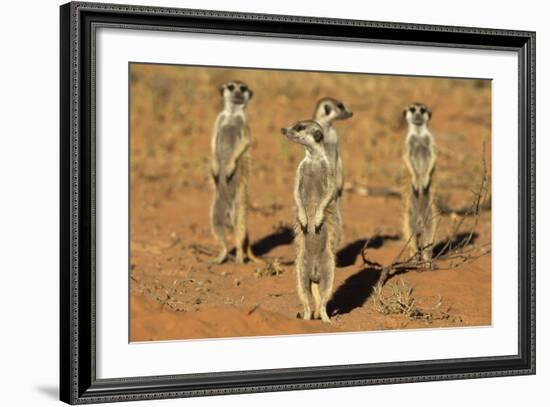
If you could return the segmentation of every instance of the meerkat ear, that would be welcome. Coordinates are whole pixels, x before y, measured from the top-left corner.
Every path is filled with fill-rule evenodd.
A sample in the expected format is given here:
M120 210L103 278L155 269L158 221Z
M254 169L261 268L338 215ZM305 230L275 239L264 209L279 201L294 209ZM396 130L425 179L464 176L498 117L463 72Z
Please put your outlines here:
M224 96L223 95L225 87L225 85L221 85L219 89L220 95Z
M325 114L328 115L331 113L332 109L330 105L329 104L325 104L324 106Z
M407 112L408 109L406 107L404 110L403 108L402 114L403 118L406 118Z
M432 111L430 110L427 111L429 119L431 120L432 116Z
M252 99L253 95L253 91L249 88L248 87L249 96L249 100Z
M322 131L321 131L318 130L313 133L314 140L318 143L322 141L324 137Z

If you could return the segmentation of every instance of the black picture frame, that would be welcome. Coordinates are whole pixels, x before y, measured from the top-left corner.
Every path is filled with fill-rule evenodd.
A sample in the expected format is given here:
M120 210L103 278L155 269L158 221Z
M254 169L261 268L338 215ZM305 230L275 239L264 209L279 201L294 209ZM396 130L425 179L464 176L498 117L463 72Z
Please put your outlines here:
M60 220L60 399L68 403L76 404L305 389L533 374L535 370L535 32L305 17L73 2L60 6ZM165 30L270 37L278 37L495 50L517 51L519 62L519 164L518 168L519 190L519 261L518 265L519 349L515 355L420 361L314 367L146 377L96 379L95 258L95 57L94 39L96 27L109 26L137 30Z

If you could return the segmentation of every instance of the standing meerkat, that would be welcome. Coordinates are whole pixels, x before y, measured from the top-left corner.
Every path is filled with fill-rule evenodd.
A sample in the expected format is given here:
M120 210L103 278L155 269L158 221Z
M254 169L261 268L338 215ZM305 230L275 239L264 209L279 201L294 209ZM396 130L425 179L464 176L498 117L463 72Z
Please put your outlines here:
M215 186L214 198L211 210L211 223L213 235L221 246L221 251L213 263L221 264L227 260L228 252L225 240L225 228L228 227L234 230L236 247L236 263L243 263L245 254L253 261L260 261L253 254L250 246L247 225L248 193L249 159L250 133L245 113L245 109L253 94L252 90L244 83L239 81L230 81L219 87L223 103L223 109L216 118L212 140L212 150L211 173Z
M405 143L404 161L408 170L410 177L404 196L405 201L404 224L404 239L411 239L411 250L413 254L420 250L422 258L426 260L431 258L432 246L434 239L437 213L434 202L435 187L433 177L436 159L436 154L434 142L432 135L428 128L428 123L433 115L426 105L419 103L414 103L402 112L408 124L408 131Z
M333 126L334 120L345 120L351 118L354 114L340 101L332 98L326 97L318 101L314 114L314 120L318 122L323 129L325 138L324 143L329 162L332 165L335 178L335 185L337 193L335 206L336 210L336 234L334 240L335 248L339 248L343 238L343 224L340 207L340 200L343 192L344 176L342 158L340 153L339 138L337 131Z
M317 122L309 120L298 122L287 128L280 129L289 140L305 146L305 157L299 164L296 174L294 190L294 197L296 209L295 241L297 249L296 265L297 291L304 308L303 319L308 320L312 319L312 311L310 305L310 293L315 301L315 315L321 318L325 322L330 322L326 307L332 293L335 268L335 259L333 241L335 234L335 199L336 191L333 168L328 159L324 142L324 133L322 128Z

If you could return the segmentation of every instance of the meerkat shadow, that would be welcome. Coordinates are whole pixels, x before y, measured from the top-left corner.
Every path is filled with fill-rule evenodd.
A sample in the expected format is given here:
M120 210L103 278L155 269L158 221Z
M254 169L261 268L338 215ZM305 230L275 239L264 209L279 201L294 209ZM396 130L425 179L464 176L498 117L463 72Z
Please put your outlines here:
M443 240L437 243L433 246L432 253L432 258L436 258L444 255L449 253L450 251L470 245L474 244L479 236L478 232L463 232L454 236L449 242L449 239Z
M252 244L252 249L255 255L260 256L264 255L268 253L278 246L287 245L291 244L294 239L294 233L292 228L288 226L283 226L278 228L272 233L258 240Z
M377 249L383 246L386 241L391 240L399 240L399 235L375 235L368 239L359 239L348 244L337 252L336 257L336 267L347 267L355 264L357 258L365 245L368 242L367 248Z
M361 307L367 301L373 290L373 288L378 281L381 275L381 271L367 266L349 277L337 288L327 306L327 314L333 316L346 314L357 308Z

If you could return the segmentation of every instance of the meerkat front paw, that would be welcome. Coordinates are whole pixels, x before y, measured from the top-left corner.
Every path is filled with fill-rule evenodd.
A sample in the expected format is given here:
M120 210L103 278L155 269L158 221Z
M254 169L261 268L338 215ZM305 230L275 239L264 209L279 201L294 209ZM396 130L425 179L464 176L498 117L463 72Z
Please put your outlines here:
M214 169L212 169L211 174L213 180L215 184L218 184L219 178L219 171L214 171Z
M219 165L217 161L213 161L211 167L211 174L212 178L217 185L219 178Z
M315 216L315 233L319 233L323 223L324 223L324 214L322 211L318 211Z
M305 212L300 211L298 214L298 221L303 232L306 233L307 233L308 221L307 216L305 213Z
M226 167L226 181L229 182L235 173L236 169L236 165L235 162L231 161Z

